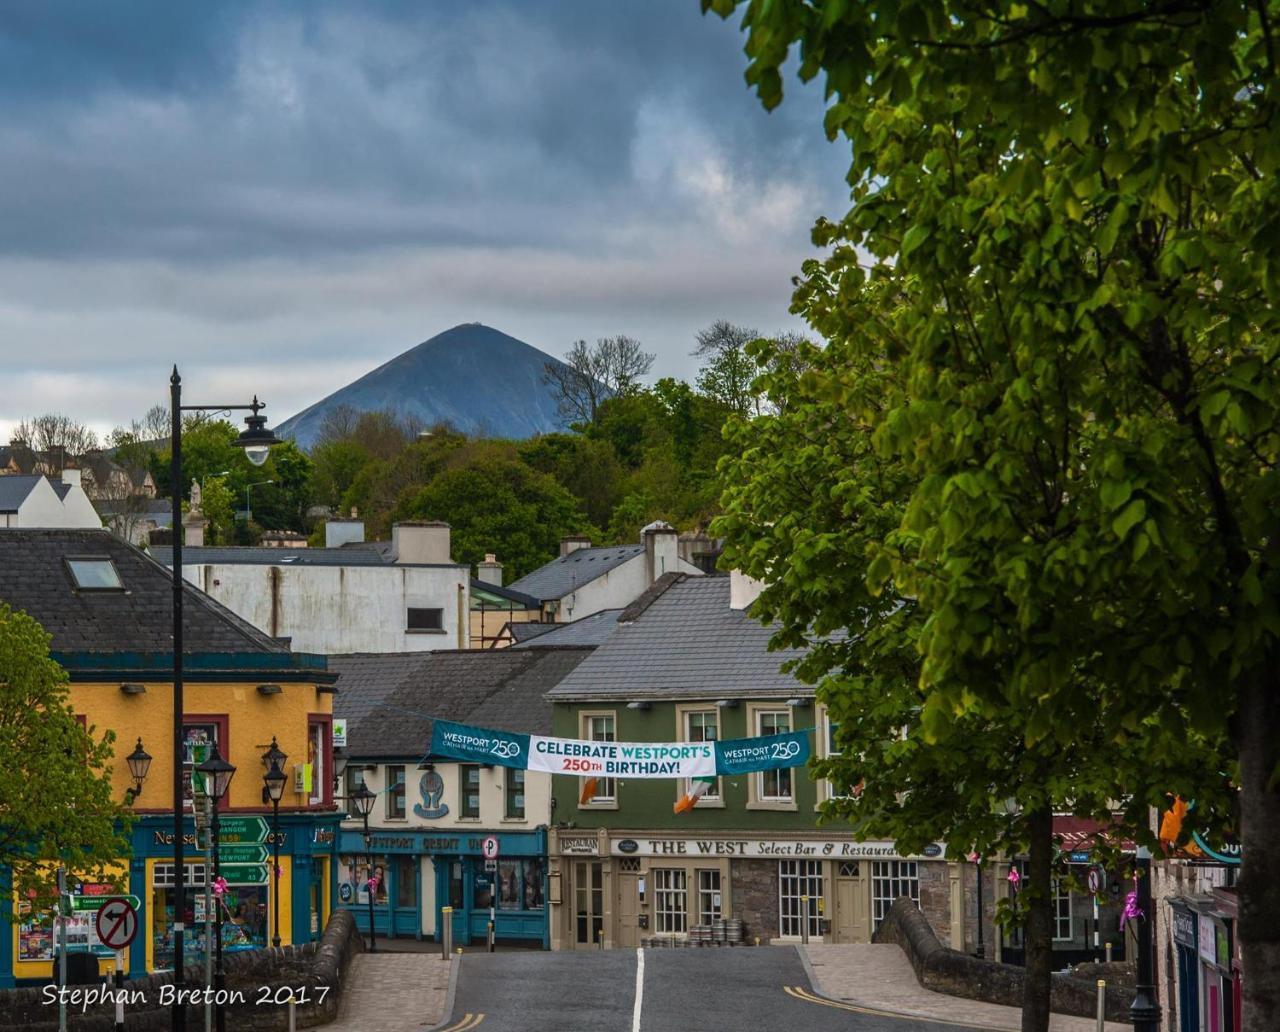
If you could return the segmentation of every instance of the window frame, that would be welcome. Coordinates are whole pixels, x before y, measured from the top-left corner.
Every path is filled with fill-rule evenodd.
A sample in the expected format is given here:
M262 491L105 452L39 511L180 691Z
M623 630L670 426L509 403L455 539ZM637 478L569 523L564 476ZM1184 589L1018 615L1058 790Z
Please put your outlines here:
M71 582L72 586L77 592L98 593L124 593L126 589L118 568L111 556L93 555L73 555L63 557L64 568ZM105 563L110 569L117 583L113 585L85 585L81 584L72 563Z
M482 805L481 776L482 765L478 764L460 763L458 767L459 777L459 794L458 821L480 821ZM468 795L470 771L475 771L475 792L476 804L474 813L470 813L467 801Z
M895 859L872 860L870 877L872 933L879 928L896 899L905 894L919 909L920 905L920 872L919 861ZM877 888L887 882L890 886L889 895L879 894ZM883 866L889 870L887 874L878 873ZM900 891L904 884L908 886L908 892ZM912 873L905 873L909 864ZM914 883L914 891L909 890Z
M306 797L308 807L328 808L334 806L332 770L333 766L333 755L332 714L308 713L307 742L311 741L313 727L321 727L321 747L318 754L318 764L320 770L313 769L312 780L312 793Z
M723 917L723 881L721 869L716 867L695 869L695 885L698 925L708 925ZM704 885L704 879L708 881L713 880L704 876L713 876L714 885ZM716 906L715 899L720 896L720 905Z
M671 935L688 935L688 872L686 867L652 867L649 872L653 883L654 915L655 933Z
M1074 942L1075 937L1074 932L1073 893L1069 886L1065 885L1064 879L1054 877L1052 881L1052 887L1054 910L1053 942ZM1063 907L1065 906L1066 936L1061 935L1061 924L1064 918Z
M718 741L722 733L722 722L720 710L716 707L703 704L689 704L676 706L677 722L677 741L685 742L698 741ZM692 739L690 729L690 717L709 713L715 718L715 739ZM717 776L714 787L695 801L695 808L725 808L726 804L723 791L723 779ZM693 780L685 778L676 781L676 800L692 791Z
M346 802L346 810L351 811L351 799L361 784L367 784L367 771L364 764L348 764L343 773L345 795L343 797ZM358 781L355 779L358 774Z
M229 731L230 715L226 713L197 713L183 712L183 744L185 746L187 726L198 727L204 725L212 725L216 728L215 735L215 743L223 760L230 760L230 744ZM230 807L230 799L225 799L219 802L219 809L224 812ZM184 776L184 811L187 800L186 793L187 787L191 786L191 780ZM184 758L184 769L188 766ZM231 792L228 787L228 797ZM191 800L195 799L192 793Z
M616 710L580 710L578 716L579 736L587 741L618 741L618 723ZM579 777L579 809L617 809L619 805L617 779L613 777L597 777L597 792L585 805L581 803L581 790L588 778ZM606 718L612 721L612 738L594 739L590 724L593 719ZM600 791L607 784L609 790L606 794Z
M503 767L503 787L504 791L503 810L504 815L503 820L524 822L527 818L527 771L521 768ZM513 800L518 794L521 800L518 813L513 812L514 807ZM517 792L515 782L519 777L519 786Z
M792 767L774 771L758 771L748 777L749 794L748 809L794 811L798 810L798 781ZM788 733L795 729L794 709L784 703L759 703L748 705L748 726L751 735L759 736L765 734L761 726L763 716L768 715L787 714L787 731L771 731L767 734ZM766 796L764 789L766 775L787 776L790 795Z
M778 932L781 939L801 939L804 918L802 897L807 894L810 899L809 924L809 935L811 939L822 939L822 921L825 908L818 905L818 900L825 900L826 879L822 860L807 858L790 858L778 860ZM797 890L792 894L786 891L789 883Z
M388 764L383 767L386 798L384 809L385 820L407 820L406 799L406 766L402 764ZM394 772L399 772L397 781Z
M412 606L406 605L405 634L447 634L443 607L427 606ZM422 627L413 627L413 617L414 613L433 613L438 614L439 626L433 627L426 626Z

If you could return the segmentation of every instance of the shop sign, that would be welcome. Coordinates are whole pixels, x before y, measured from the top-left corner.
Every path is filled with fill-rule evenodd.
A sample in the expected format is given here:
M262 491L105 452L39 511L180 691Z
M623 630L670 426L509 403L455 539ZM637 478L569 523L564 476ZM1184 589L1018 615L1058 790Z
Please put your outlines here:
M1173 937L1176 944L1194 949L1196 945L1196 919L1193 913L1181 907L1173 907L1172 911L1173 917Z
M569 855L596 856L599 852L599 844L596 835L569 836L561 835L559 839L560 854Z
M335 840L336 836L334 827L317 826L313 829L312 844L323 845L332 844Z
M336 748L345 748L347 744L347 720L344 718L334 718L331 725L332 733L332 745Z
M1211 964L1216 962L1215 941L1215 924L1212 918L1202 915L1198 915L1198 952L1201 959Z
M860 842L831 840L761 839L641 838L614 840L610 849L614 855L636 854L646 856L728 856L760 858L785 857L798 857L842 859L922 859L939 858L944 855L944 846L933 842L920 854L904 854L899 852L894 842L885 841Z
M1195 832L1192 837L1194 842L1207 856L1221 863L1232 865L1240 865L1242 861L1242 850L1241 843L1233 836L1227 835L1211 843L1209 839L1201 832Z

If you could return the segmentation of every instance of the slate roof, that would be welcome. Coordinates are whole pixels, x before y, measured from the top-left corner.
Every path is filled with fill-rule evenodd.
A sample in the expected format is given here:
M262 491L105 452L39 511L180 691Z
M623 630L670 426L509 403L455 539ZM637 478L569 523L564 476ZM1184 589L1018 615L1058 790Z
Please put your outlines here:
M363 654L329 657L329 671L339 674L333 714L348 721L348 757L421 759L427 755L434 718L523 733L550 734L552 707L545 694L591 653L586 647L532 650L453 650L423 653Z
M140 550L103 529L0 529L0 601L27 612L54 637L50 647L57 652L163 653L172 651L172 581L170 573ZM287 645L264 634L189 584L184 595L184 653L290 653ZM78 591L63 560L67 557L105 557L113 560L125 591Z
M542 600L561 599L577 588L594 580L616 567L643 553L644 545L628 545L605 547L581 548L547 563L509 585L511 589Z
M813 689L779 670L780 664L803 654L798 650L767 651L772 629L752 619L748 611L729 609L730 578L668 575L656 582L643 608L636 603L625 610L612 635L585 661L548 693L551 701L723 698L812 696Z
M553 622L533 621L510 621L503 627L515 643L525 642L554 630L557 624Z
M543 632L521 639L515 629L531 625L515 623L509 625L516 641L511 648L538 648L568 646L600 646L615 632L622 609L607 609L571 622L550 625L540 624L532 625L545 628Z
M9 474L0 477L0 512L12 513L17 511L40 480L45 478L38 475Z
M393 564L376 550L351 548L284 548L237 546L183 547L184 565L213 564L230 564L280 566L306 565L329 566L388 566ZM172 562L172 546L153 546L151 552L157 561L167 566ZM396 564L402 566L464 566L465 564Z

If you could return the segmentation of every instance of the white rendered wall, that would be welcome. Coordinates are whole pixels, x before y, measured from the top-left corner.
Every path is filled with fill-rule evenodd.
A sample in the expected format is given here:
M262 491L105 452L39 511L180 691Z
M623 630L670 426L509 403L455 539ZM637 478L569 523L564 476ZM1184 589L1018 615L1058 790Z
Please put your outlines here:
M562 598L556 617L557 622L570 622L604 610L624 608L637 598L650 585L646 578L646 555L642 552L582 586ZM703 574L699 568L673 555L673 563L678 572L698 576ZM670 568L658 571L658 576L665 572L674 572Z

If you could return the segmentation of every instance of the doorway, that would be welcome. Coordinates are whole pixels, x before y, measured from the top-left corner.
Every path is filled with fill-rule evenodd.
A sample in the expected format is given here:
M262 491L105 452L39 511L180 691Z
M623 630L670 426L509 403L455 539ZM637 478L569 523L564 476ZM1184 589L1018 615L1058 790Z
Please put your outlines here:
M602 940L604 915L603 866L602 862L579 861L574 863L574 907L576 923L575 944L577 948L588 948L598 946Z

